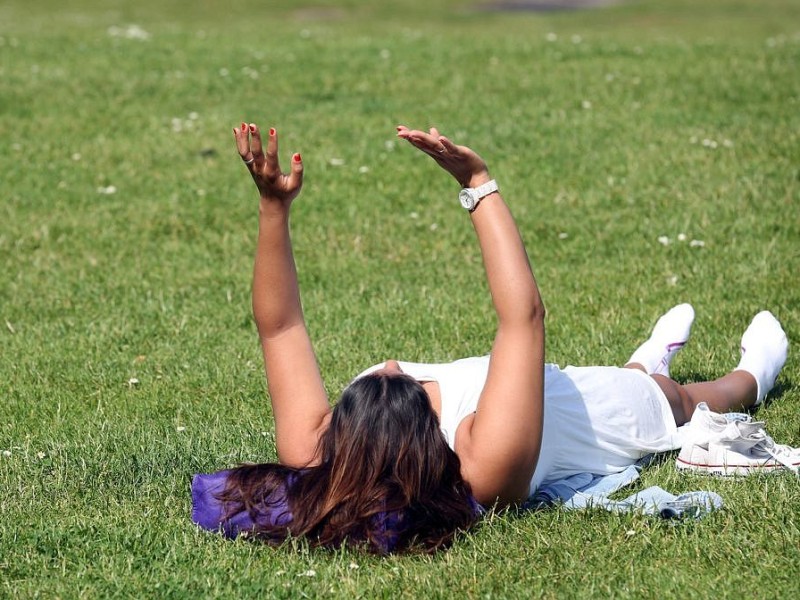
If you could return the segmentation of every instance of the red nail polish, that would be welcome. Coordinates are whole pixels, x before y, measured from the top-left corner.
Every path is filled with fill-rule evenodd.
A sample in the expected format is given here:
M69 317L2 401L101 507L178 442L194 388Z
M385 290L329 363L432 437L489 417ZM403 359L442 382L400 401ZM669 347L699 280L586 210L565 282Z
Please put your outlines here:
M256 129L255 125L250 124L249 128L252 133L255 133Z
M242 131L246 131L247 127L245 123L243 121L241 124L241 129Z
M299 153L295 153L293 156L293 160L298 163L301 162L301 156Z
M273 128L270 128L269 132L271 136L274 136L276 132L277 131Z

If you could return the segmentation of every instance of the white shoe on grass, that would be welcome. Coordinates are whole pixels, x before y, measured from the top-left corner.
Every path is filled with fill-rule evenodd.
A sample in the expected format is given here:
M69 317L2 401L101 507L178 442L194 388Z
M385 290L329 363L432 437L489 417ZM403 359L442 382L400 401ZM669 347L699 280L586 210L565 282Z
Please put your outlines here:
M778 444L766 433L763 422L754 421L750 416L742 413L734 413L722 414L711 411L706 403L700 403L696 409L684 434L684 443L676 460L677 469L724 476L739 475L747 475L770 472L786 468L800 475L800 449Z

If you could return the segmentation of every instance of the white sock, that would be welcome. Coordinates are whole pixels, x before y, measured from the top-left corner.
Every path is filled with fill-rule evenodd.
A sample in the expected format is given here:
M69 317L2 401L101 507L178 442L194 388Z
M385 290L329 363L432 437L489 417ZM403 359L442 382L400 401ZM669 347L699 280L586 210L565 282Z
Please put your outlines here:
M669 367L673 358L682 348L688 340L695 315L693 307L685 303L674 307L659 318L649 339L645 342L633 353L628 362L642 364L649 374L658 374L669 376Z
M742 356L738 366L733 370L742 370L748 372L756 379L758 391L755 405L759 405L774 385L777 376L786 361L788 350L788 341L786 335L777 319L768 311L762 311L755 316L743 335L741 343Z

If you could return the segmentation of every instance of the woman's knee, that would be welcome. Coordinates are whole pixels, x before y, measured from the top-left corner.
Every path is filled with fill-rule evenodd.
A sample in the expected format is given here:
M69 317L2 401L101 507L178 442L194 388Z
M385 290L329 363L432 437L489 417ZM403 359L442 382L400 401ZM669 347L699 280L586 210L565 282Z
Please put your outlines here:
M672 411L676 423L679 427L690 420L696 405L689 392L682 386L668 377L661 375L655 374L651 376L659 386L665 395Z

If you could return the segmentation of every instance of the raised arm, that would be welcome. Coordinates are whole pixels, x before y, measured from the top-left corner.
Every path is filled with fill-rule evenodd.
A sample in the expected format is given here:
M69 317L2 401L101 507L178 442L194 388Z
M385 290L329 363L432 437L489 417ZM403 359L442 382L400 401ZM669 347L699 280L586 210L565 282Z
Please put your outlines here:
M242 123L234 132L238 151L254 180L260 196L258 237L254 268L252 297L253 311L263 351L268 387L275 421L278 458L281 463L296 467L307 466L314 461L317 442L330 417L330 409L315 355L304 320L289 230L290 205L302 188L303 168L300 154L293 154L289 173L281 173L278 157L278 138L275 129L270 129L264 154L260 130L256 125Z
M512 216L498 191L484 198L470 214L479 242L492 300L498 319L497 331L492 348L487 381L481 394L476 413L464 419L456 432L455 449L461 460L463 473L478 500L484 504L521 502L527 498L531 479L538 459L542 439L544 367L544 307L522 240ZM456 145L433 128L428 133L400 126L397 135L429 155L463 187L477 187L491 180L485 162L469 148Z

